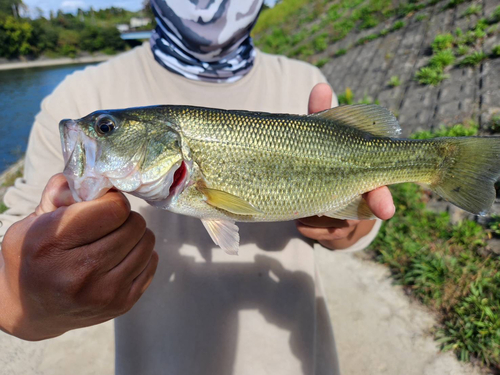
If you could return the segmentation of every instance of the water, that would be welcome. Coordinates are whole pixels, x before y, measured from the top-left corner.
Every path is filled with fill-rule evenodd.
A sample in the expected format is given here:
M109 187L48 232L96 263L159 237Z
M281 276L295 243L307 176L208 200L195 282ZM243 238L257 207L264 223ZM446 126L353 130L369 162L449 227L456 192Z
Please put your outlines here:
M70 65L54 67L22 69L6 71L0 71L0 173L22 157L26 149L29 133L33 123L35 115L39 112L42 99L51 93L58 84L63 80L65 76L83 68L87 65Z

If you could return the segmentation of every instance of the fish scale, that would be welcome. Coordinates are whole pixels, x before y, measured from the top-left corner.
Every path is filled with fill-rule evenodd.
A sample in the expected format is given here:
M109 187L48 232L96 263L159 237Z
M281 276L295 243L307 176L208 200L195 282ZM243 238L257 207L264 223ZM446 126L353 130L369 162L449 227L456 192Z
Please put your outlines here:
M495 198L494 184L500 174L500 139L495 137L440 138L429 140L398 139L399 124L390 111L375 105L354 105L339 107L308 116L225 110L183 106L159 106L95 112L79 120L63 120L60 124L62 146L66 165L64 172L76 200L88 200L97 198L113 187L144 199L152 205L178 213L200 218L213 240L227 252L233 254L237 252L239 240L237 221L282 221L317 215L346 219L367 219L375 217L361 195L380 186L404 182L416 182L429 185L432 190L459 207L476 214L482 214L489 209Z
M357 129L343 127L320 118L283 115L261 117L257 114L243 112L239 114L218 110L190 109L174 110L167 116L178 123L192 154L208 184L212 188L228 192L239 197L253 205L262 212L262 216L255 216L241 219L251 221L264 221L287 220L319 213L327 213L345 205L357 196L378 186L405 181L417 181L429 184L435 175L435 164L439 144L427 141L402 141L389 138L377 138ZM393 168L399 168L400 172L394 173Z

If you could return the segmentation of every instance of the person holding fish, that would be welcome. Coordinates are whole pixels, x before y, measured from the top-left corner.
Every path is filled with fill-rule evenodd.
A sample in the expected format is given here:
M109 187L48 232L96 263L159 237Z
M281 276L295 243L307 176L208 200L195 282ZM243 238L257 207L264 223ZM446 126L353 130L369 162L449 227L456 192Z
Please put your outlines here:
M375 238L381 220L343 220L338 217L354 217L352 211L322 216L301 217L296 221L278 221L240 224L239 237L233 221L200 220L151 207L141 197L166 208L188 185L186 177L193 171L196 155L181 160L163 160L169 144L182 149L184 141L161 127L148 134L147 154L140 145L120 137L108 153L97 149L89 134L84 136L77 125L91 122L96 134L104 136L122 125L119 112L103 111L84 117L97 110L170 104L303 115L322 111L338 104L321 71L305 63L263 53L254 48L250 35L264 0L190 0L152 0L152 6L158 25L150 42L105 63L71 75L44 101L31 132L23 177L4 197L9 210L1 216L2 252L0 260L0 329L28 341L53 338L73 329L94 325L115 318L116 374L339 374L338 363L331 325L315 265L314 251L326 251L314 241L330 249L362 250ZM198 183L196 192L205 192L202 202L225 212L263 214L265 210L238 196L209 187L207 179ZM357 212L369 212L362 218L390 219L395 210L389 190L383 186L356 199ZM128 126L162 121L170 114L152 110L125 113ZM211 150L213 164L207 164L215 173L233 160L226 151ZM150 166L151 183L134 186L138 160ZM238 257L229 255L211 243L205 227L216 242L231 253L239 249ZM63 148L61 152L58 123L62 118L83 118L80 122L67 119L61 123ZM259 181L261 191L274 181ZM142 193L126 196L115 189ZM216 111L209 114L216 119L227 115ZM389 122L394 120L386 112L378 114ZM94 173L100 164L107 177ZM193 121L203 131L209 124ZM193 112L193 117L206 115Z

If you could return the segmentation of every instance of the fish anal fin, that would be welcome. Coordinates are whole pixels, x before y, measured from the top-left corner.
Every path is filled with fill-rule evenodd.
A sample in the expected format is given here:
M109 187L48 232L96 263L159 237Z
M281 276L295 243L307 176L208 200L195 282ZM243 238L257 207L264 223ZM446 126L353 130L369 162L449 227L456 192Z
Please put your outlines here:
M326 216L333 218L348 220L371 220L376 219L376 217L368 206L365 200L361 196L357 197L350 203L345 207L335 211L323 214Z
M237 255L239 246L239 228L233 221L229 220L225 220L215 219L217 220L202 219L202 222L207 231L214 242L217 245L222 249L228 254L233 255Z
M205 187L200 187L199 190L203 193L206 198L206 202L212 206L219 208L234 214L243 215L254 215L261 214L262 212L249 203L242 199L232 194L222 191Z
M336 107L328 110L310 115L314 117L319 117L347 126L353 127L377 136L396 137L402 132L397 119L391 112L385 108L377 105L371 105L359 104L357 105L349 105Z

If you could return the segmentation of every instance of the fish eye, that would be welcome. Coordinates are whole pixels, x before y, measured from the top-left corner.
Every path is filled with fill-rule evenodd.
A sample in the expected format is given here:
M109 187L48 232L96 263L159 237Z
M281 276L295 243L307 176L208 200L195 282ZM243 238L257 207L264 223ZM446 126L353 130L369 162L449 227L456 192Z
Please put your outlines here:
M111 116L107 115L102 115L97 118L95 125L95 129L98 134L103 135L111 133L115 128L116 126L114 119Z

